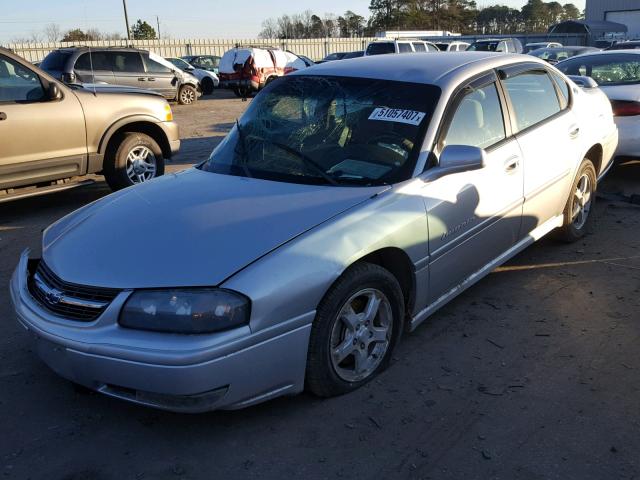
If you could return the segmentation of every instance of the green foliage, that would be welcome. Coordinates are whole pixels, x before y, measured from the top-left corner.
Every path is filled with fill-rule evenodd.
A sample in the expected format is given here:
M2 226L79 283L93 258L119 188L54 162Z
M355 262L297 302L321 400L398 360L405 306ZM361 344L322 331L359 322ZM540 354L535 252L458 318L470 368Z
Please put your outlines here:
M155 29L149 24L145 21L138 19L132 28L131 33L134 40L148 40L157 38Z

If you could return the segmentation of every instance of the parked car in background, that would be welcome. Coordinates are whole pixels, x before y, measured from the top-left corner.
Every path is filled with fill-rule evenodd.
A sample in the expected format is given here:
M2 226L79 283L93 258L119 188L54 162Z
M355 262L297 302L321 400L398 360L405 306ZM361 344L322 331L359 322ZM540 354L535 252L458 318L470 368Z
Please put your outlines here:
M203 70L212 72L218 75L219 71L219 64L221 57L213 55L190 55L180 57L196 68Z
M70 47L56 50L48 54L42 62L41 68L56 78L68 84L97 84L101 83L134 87L156 91L168 99L177 101L181 104L190 104L195 102L202 92L197 78L190 74L157 61L160 57L147 51L132 48L110 47L91 48L87 47Z
M600 39L595 41L593 46L599 49L606 49L610 48L618 43L618 40L612 39Z
M345 59L358 58L364 56L364 52L365 51L362 50L358 51L349 52L342 58Z
M386 39L382 40L376 40L369 43L365 51L365 56L388 54L417 53L438 52L439 50L437 46L433 43L420 40L414 40L408 39L404 40L391 40Z
M297 54L289 50L285 50L290 54L294 55L297 57L304 63L307 68L316 64L313 60L306 56Z
M461 41L453 41L449 42L439 42L441 43L436 42L435 44L440 51L465 51L469 47L470 43Z
M178 151L180 144L177 125L173 121L171 108L161 95L143 89L102 85L67 85L5 49L0 49L0 200L68 188L77 184L76 177L92 173L103 173L109 186L115 190L150 180L164 173L164 161ZM37 185L39 189L17 190L11 196L9 190Z
M525 44L524 48L522 53L528 53L535 50L542 48L556 48L563 47L562 43L556 42L534 42Z
M615 44L608 47L607 50L612 50L635 49L640 49L640 40L637 40L633 41L626 41L615 43Z
M597 52L600 50L594 47L574 46L568 46L564 47L546 48L541 48L527 52L528 54L542 59L552 64L555 64L561 61L574 56L592 52Z
M169 57L165 59L177 68L196 77L200 83L203 94L208 95L213 93L214 89L219 87L219 77L212 71L204 70L197 68L180 58L174 57Z
M99 200L51 225L44 233L41 259L24 251L10 282L10 295L20 323L30 331L42 359L59 375L109 396L157 408L194 412L225 408L241 408L305 389L324 397L351 392L369 382L388 366L404 330L413 330L446 303L551 230L568 242L580 239L590 227L598 179L606 172L617 141L609 101L597 88L583 92L549 64L533 57L458 52L433 55L424 63L409 55L377 56L327 63L280 78L256 98L206 162L186 171ZM134 248L144 248L144 255L123 255L123 239Z
M556 65L559 70L568 75L579 75L591 77L610 99L616 124L619 132L619 140L616 156L623 157L640 157L640 50L610 50L577 56L561 62Z
M523 49L522 44L518 38L501 38L499 39L483 39L473 42L466 50L471 51L498 52L503 53L522 53Z
M335 52L327 55L322 59L315 63L320 64L326 62L332 61L339 60L343 59L349 52Z
M246 97L260 90L274 79L297 70L307 68L306 62L296 55L278 48L250 47L237 47L225 52L220 62L219 67L221 85L225 88L232 89L237 96Z

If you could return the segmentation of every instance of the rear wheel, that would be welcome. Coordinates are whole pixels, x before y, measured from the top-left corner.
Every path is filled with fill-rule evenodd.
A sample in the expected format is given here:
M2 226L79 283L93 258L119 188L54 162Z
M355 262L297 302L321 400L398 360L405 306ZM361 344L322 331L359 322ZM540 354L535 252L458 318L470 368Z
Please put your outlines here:
M320 304L312 327L306 371L306 382L309 390L318 396L334 396L354 390L371 380L387 366L400 337L403 325L404 302L402 292L398 282L392 274L378 265L363 263L351 268L333 285Z
M209 95L213 93L214 89L214 84L212 79L208 77L204 77L201 83L204 96L205 95Z
M105 158L104 169L105 179L113 191L147 181L162 175L165 167L162 151L156 141L148 135L137 132L127 132L115 138L111 143Z
M584 159L579 169L571 189L564 211L564 225L558 230L558 237L562 240L568 242L573 242L578 240L586 234L593 220L593 216L592 212L595 204L596 196L596 171L593 162L589 159Z

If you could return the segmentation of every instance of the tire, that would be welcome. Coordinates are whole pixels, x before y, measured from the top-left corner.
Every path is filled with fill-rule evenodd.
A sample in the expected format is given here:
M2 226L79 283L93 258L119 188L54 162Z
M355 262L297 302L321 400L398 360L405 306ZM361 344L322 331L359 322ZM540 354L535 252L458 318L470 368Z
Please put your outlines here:
M325 397L340 395L355 390L375 377L388 366L393 351L398 343L402 333L404 320L404 298L398 281L389 271L377 265L366 263L360 263L348 269L334 284L325 295L318 308L311 330L306 370L306 388L315 395ZM380 301L374 316L367 317L366 309L376 298ZM347 313L350 305L352 313Z
M189 105L195 103L197 100L197 91L195 87L191 85L184 85L179 89L177 100L179 104L184 105Z
M103 171L106 180L111 189L115 191L124 188L156 178L164 174L165 165L162 150L154 139L145 134L137 132L127 132L120 135L111 141L105 159ZM151 169L150 164L156 168Z
M579 168L571 188L569 196L563 213L564 217L564 224L558 231L556 236L560 240L569 243L574 242L582 238L589 230L593 221L593 210L596 199L596 171L593 163L590 159L585 158Z
M214 89L214 84L212 79L208 77L204 77L201 83L201 84L204 96L205 95L209 95L213 93Z

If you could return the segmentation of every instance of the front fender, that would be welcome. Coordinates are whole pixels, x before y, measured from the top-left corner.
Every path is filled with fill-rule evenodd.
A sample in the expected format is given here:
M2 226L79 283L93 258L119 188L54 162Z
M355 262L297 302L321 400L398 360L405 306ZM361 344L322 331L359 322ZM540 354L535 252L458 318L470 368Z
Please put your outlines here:
M275 326L284 320L301 316L314 311L329 288L348 267L368 254L383 248L399 248L406 253L415 266L423 266L428 255L428 240L427 221L423 199L418 193L414 195L395 187L384 192L303 234L246 267L225 281L221 286L243 293L251 299L251 330L256 331Z

